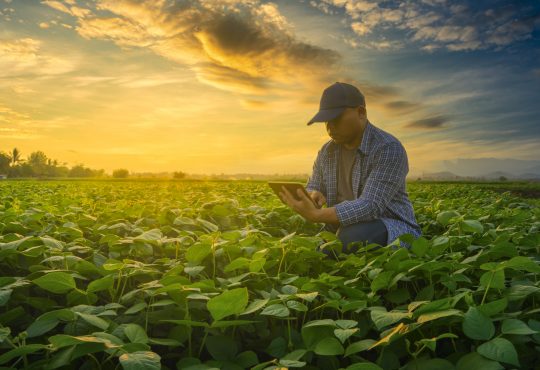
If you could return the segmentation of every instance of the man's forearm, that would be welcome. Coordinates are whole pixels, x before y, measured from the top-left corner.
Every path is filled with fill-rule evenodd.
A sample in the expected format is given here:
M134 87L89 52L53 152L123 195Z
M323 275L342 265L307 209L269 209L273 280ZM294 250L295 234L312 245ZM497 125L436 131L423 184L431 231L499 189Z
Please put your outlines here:
M339 222L336 211L335 207L332 207L328 208L321 208L317 210L317 213L314 221L320 223L339 224Z

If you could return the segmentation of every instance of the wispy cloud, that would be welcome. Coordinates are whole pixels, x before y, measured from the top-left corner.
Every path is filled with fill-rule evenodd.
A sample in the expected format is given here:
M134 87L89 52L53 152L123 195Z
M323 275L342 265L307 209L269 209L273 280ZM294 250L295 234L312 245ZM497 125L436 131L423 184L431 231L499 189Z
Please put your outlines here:
M516 42L530 38L534 30L540 28L540 13L531 6L519 3L491 2L472 8L466 3L456 3L450 4L445 1L425 1L421 2L405 1L391 1L383 3L363 0L311 0L310 4L327 14L335 14L342 10L349 18L349 27L358 38L346 40L351 46L381 49L381 45L388 49L398 49L407 45L416 45L422 50L431 52L441 48L451 51L457 51L501 48ZM398 33L406 31L409 36L404 39Z
M12 78L18 75L56 75L66 73L75 69L75 63L68 59L53 54L42 49L42 41L34 38L27 37L13 40L0 39L0 77L8 77Z
M406 125L406 127L417 128L426 128L431 129L440 128L446 123L450 120L449 119L448 117L441 115L437 115L439 116L435 116L417 120L413 121Z

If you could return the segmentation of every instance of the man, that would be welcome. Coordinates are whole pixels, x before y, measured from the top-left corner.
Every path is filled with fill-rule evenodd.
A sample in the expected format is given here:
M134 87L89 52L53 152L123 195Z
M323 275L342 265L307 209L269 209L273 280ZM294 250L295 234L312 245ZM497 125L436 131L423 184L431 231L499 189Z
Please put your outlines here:
M315 122L325 122L327 131L331 139L323 145L318 154L313 167L313 172L308 181L306 188L317 207L302 192L298 191L301 200L297 201L285 187L280 194L284 202L295 211L311 222L325 223L326 230L336 232L343 245L343 253L356 252L359 243L364 245L374 243L384 246L389 244L402 234L409 233L416 237L421 236L421 230L416 221L413 208L407 194L405 180L409 169L406 151L400 141L389 133L375 126L368 120L364 95L355 87L347 83L337 82L324 90L321 98L319 112L306 124L310 125ZM403 246L411 248L405 241L400 241ZM362 242L353 244L349 249L349 243ZM327 208L321 208L326 202Z

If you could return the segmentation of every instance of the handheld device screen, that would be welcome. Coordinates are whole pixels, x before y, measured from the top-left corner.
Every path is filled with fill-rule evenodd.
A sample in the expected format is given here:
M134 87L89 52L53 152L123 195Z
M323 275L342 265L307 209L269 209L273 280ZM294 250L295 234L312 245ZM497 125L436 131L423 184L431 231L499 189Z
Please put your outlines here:
M282 190L282 186L286 188L293 196L296 200L301 200L298 195L297 193L297 189L301 189L307 197L307 198L311 200L314 205L316 206L315 204L308 193L303 184L299 183L291 182L268 182L268 184L279 198L279 194Z

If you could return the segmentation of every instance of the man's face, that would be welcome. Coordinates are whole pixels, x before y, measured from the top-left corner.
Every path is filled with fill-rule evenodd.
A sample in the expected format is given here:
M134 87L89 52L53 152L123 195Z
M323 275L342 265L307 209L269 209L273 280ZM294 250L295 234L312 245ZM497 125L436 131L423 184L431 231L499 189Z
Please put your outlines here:
M361 130L360 122L365 116L365 109L357 107L355 108L346 108L342 114L332 120L325 123L327 132L334 142L339 143L345 143L349 142L357 137Z

